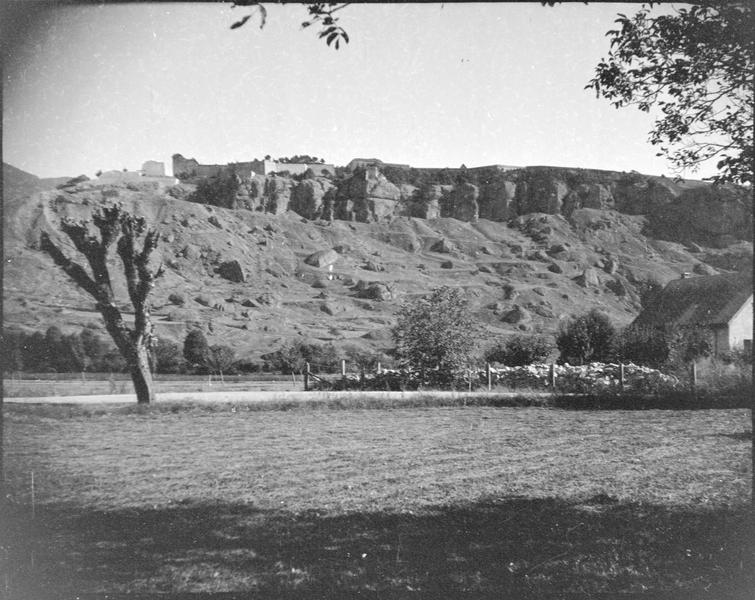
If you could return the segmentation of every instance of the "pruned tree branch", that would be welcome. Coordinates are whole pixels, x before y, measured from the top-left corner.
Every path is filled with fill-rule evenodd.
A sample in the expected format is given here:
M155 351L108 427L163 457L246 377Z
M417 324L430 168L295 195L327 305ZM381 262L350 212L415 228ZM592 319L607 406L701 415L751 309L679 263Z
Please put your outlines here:
M101 302L100 291L97 285L82 266L68 258L52 241L50 237L46 232L42 232L40 238L40 249L48 254L53 260L77 285L83 289L99 302Z

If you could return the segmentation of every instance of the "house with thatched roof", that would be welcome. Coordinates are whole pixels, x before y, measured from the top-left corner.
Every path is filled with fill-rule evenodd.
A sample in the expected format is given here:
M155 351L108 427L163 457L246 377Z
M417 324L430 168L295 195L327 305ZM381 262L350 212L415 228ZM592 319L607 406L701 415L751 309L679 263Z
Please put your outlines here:
M741 349L751 351L753 330L753 302L752 273L742 272L693 277L684 276L667 284L663 290L653 296L633 324L637 326L672 329L699 326L710 330L713 334L714 354L718 355L732 350Z

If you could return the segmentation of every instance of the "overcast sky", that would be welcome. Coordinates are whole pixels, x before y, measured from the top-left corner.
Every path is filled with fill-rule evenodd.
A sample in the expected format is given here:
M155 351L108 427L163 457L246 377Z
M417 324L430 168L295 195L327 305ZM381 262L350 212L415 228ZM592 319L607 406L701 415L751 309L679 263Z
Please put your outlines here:
M569 166L671 174L670 166L647 141L652 118L632 108L617 110L584 89L599 59L609 50L606 34L617 12L636 12L637 5L565 4L545 8L539 4L418 4L352 5L342 11L341 22L352 42L338 51L328 48L313 29L300 29L307 12L302 5L268 5L267 25L261 30L254 21L232 32L228 26L250 10L226 5L142 4L61 6L33 13L13 26L18 35L6 58L3 86L3 161L39 176L92 175L97 169L138 169L146 159L164 161L168 170L173 152L210 164L307 153L342 166L355 157L372 157L419 166L451 167L493 164Z

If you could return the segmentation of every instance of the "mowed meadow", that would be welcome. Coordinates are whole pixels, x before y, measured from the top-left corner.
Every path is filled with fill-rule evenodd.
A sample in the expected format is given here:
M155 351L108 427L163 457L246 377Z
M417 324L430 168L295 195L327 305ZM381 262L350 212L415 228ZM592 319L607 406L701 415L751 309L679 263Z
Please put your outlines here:
M746 598L755 588L751 504L751 427L749 410L676 410L598 411L521 407L425 407L421 408L250 410L242 404L135 407L103 406L73 407L5 404L5 483L8 502L2 530L4 591L11 597L33 598L114 594L200 593L225 598L232 592L265 598L560 597L627 594Z

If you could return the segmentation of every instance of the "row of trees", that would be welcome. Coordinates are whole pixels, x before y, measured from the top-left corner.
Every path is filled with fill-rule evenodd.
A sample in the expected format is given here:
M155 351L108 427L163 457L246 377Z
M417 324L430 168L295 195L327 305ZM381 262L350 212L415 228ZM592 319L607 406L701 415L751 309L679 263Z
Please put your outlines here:
M559 361L577 365L593 362L628 362L670 371L681 371L691 362L710 356L713 352L713 343L711 331L699 326L657 328L630 326L620 331L612 324L608 316L596 308L587 313L571 319L562 326L556 337L556 345L559 351Z
M63 334L57 326L50 326L45 333L7 330L3 335L2 370L7 373L16 372L31 372L35 373L56 372L128 372L128 364L114 344L96 333L91 328L85 327L78 333ZM150 371L154 373L230 373L239 368L233 348L222 345L210 346L201 331L195 330L188 334L182 346L170 340L158 339L150 347L148 359Z
M194 329L188 333L182 344L162 338L156 339L149 352L150 371L161 374L213 374L222 375L261 371L289 373L302 373L308 363L312 372L334 372L340 369L341 361L346 360L351 365L367 371L374 370L379 362L384 366L393 365L391 357L382 353L367 352L357 347L349 347L339 350L332 343L322 344L298 341L292 342L273 352L263 355L261 364L238 358L233 347L220 344L210 345L202 330ZM78 333L63 334L57 326L51 326L43 333L8 330L4 333L3 344L4 351L0 355L3 372L57 373L100 372L127 372L129 366L114 345L87 326Z
M8 373L21 371L34 372L120 372L126 370L126 362L113 344L109 343L89 328L83 328L80 333L63 334L58 327L48 327L45 333L37 332L31 333L9 330L3 334L3 351L0 355L3 371Z
M479 325L473 321L467 301L458 289L444 287L435 290L427 296L407 302L399 311L397 324L393 332L396 343L395 355L401 365L417 370L423 375L431 371L438 373L434 378L451 380L467 368L479 365L480 360L511 366L519 366L548 360L557 356L558 362L579 365L595 362L628 362L678 372L686 368L689 363L712 354L713 346L710 332L701 327L657 329L630 326L622 330L617 329L606 314L597 309L563 322L554 339L540 335L525 336L519 335L506 338L484 352L479 351L484 341Z
M630 327L618 331L606 314L596 309L565 322L554 339L543 335L518 335L506 337L484 351L484 337L480 327L471 316L467 301L457 288L441 287L426 296L406 302L399 311L397 324L393 331L396 347L388 353L368 352L356 347L348 347L339 351L332 343L322 344L295 341L262 356L262 365L239 361L233 348L226 345L211 345L199 328L189 332L182 344L158 338L149 350L150 371L157 373L209 373L221 375L258 370L301 373L308 363L312 372L336 372L344 359L359 370L373 371L379 362L385 367L397 364L423 372L438 371L452 373L483 361L510 366L518 366L547 361L557 354L559 362L577 365L593 362L631 362L655 368L677 370L690 362L711 355L713 348L710 333L700 327L679 330ZM43 334L9 330L4 337L3 368L4 372L118 372L127 370L127 363L113 345L85 326L79 333L64 334L54 325Z

